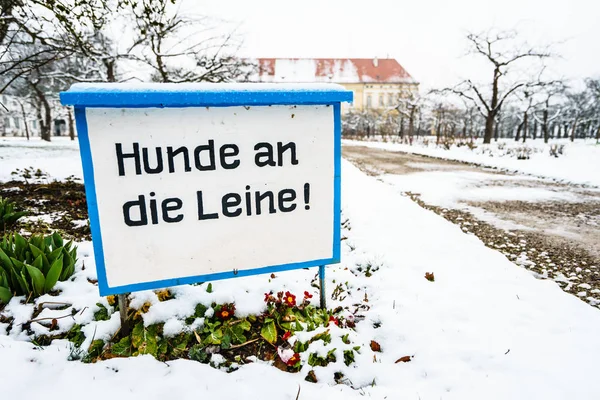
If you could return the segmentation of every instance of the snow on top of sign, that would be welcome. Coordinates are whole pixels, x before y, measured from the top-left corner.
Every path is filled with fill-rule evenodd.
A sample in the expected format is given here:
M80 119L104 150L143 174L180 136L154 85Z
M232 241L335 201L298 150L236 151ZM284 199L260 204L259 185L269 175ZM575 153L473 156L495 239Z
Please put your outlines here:
M68 92L178 92L269 92L278 91L287 92L291 91L298 92L310 91L341 92L347 90L342 86L337 84L327 83L314 83L310 84L290 83L142 83L137 82L133 83L77 83L72 85Z

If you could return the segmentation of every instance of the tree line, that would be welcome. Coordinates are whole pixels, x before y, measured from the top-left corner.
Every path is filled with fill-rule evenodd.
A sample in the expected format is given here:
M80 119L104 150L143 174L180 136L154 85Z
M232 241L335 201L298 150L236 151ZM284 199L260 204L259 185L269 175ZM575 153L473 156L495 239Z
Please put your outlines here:
M396 104L383 110L363 110L350 112L343 121L343 133L347 136L397 136L410 142L415 135L436 135L438 143L442 137L463 138L483 138L484 144L500 138L512 138L516 140L543 139L546 143L552 138L595 138L600 140L600 78L586 78L582 84L551 75L548 71L548 62L556 56L549 47L538 48L528 45L520 39L515 31L492 31L468 34L466 38L471 54L482 60L492 78L484 83L466 79L451 87L433 90L424 94L407 91L399 95Z

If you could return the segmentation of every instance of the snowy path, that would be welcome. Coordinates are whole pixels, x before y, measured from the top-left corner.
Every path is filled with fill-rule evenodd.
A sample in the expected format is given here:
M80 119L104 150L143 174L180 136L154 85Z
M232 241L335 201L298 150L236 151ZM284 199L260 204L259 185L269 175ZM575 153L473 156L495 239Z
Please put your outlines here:
M448 150L435 145L435 137L422 137L416 139L414 145L376 141L362 141L344 140L343 144L347 146L362 146L391 151L398 151L449 160L464 162L552 179L559 181L600 187L600 144L595 140L578 140L573 143L567 140L553 140L548 144L544 144L542 140L531 140L525 143L517 142L511 139L504 139L484 146L480 138L475 141L475 149L471 150L465 145L459 147L454 145ZM550 156L549 151L551 145L564 147L563 155L557 158ZM515 157L515 153L524 149L530 153L530 159L524 160L519 160Z
M0 375L10 383L3 392L7 399L46 396L49 386L62 399L77 398L99 399L126 394L131 399L156 399L166 397L189 399L207 396L222 399L257 398L294 399L301 385L300 399L327 398L428 399L597 399L600 395L600 381L595 379L600 347L597 336L600 331L600 313L561 291L553 282L538 280L457 227L400 195L394 188L365 175L345 161L343 167L343 190L344 214L352 221L349 242L358 249L379 257L382 267L370 278L365 278L371 309L366 320L357 325L357 332L365 343L375 338L381 345L384 353L377 353L376 361L362 359L356 369L347 373L355 384L362 385L375 378L376 385L354 391L343 385L331 386L304 382L304 374L289 374L263 364L246 365L231 375L192 361L161 363L148 356L126 359L114 359L90 365L66 361L68 347L63 341L42 350L0 334ZM306 278L306 285L313 274L281 273L281 278L293 283ZM227 283L228 287L250 288L244 278ZM394 364L398 357L414 355L413 362ZM349 246L345 246L345 264L354 259ZM435 272L435 283L424 279L425 272ZM341 275L332 271L328 276L332 280ZM382 325L377 329L372 325L377 322Z
M485 247L477 238L463 234L460 228L421 208L407 198L400 196L394 188L360 174L346 163L344 173L346 210L352 221L357 243L373 252L384 254L390 265L376 277L379 281L377 306L385 321L378 335L385 337L382 347L415 354L415 360L407 367L393 368L387 359L373 367L380 370L381 377L375 390L382 395L394 393L393 398L450 399L564 399L568 398L593 399L600 397L600 382L594 378L600 347L597 336L600 331L600 313L559 289L553 282L536 280L527 271L516 266L499 253ZM424 272L434 272L436 279L433 284L423 278ZM398 387L389 393L386 389L394 386Z

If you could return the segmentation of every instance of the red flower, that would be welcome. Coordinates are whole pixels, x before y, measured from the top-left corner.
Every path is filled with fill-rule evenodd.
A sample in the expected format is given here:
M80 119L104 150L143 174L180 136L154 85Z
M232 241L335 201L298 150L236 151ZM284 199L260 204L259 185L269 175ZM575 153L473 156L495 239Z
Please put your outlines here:
M339 321L340 323L339 319L333 316L330 316L329 321L329 322L333 322L336 326L339 326Z
M299 353L294 353L294 355L288 360L286 364L289 366L293 366L299 362L300 361L300 357Z
M291 307L295 306L296 304L296 296L287 291L285 294L284 300L285 304Z
M269 302L270 296L271 298L271 293L265 293L264 303L265 302Z
M305 300L308 299L312 298L314 296L307 291L304 291L304 298Z
M222 320L227 320L233 317L234 315L235 309L235 305L233 304L223 304L220 309L217 313L216 317Z
M284 335L283 334L282 338L284 341L288 339L291 335L291 332L290 331L286 331Z

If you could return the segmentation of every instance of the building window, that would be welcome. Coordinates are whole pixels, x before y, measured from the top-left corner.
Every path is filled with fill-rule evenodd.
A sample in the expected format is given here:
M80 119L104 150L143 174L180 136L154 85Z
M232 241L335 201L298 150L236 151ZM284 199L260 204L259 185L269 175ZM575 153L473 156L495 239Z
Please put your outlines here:
M372 97L373 96L369 95L367 96L367 100L366 104L367 108L371 108L372 106Z
M20 129L20 119L18 118L14 118L15 127L16 129Z
M32 128L36 130L37 130L37 122L38 121L34 120L32 122Z
M394 104L394 95L391 93L389 93L388 96L388 106L393 106Z
M379 107L383 107L384 105L384 96L385 95L381 94L379 96Z
M4 120L4 126L5 130L6 128L10 128L10 119L7 117L5 117Z

